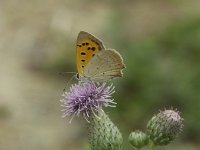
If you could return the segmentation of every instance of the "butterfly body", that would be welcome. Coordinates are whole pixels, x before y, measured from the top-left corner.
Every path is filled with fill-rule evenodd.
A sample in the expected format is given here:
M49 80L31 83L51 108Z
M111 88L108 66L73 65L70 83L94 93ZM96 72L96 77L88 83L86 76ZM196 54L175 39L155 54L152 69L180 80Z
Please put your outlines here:
M123 60L121 56L116 50L110 49L106 49L101 41L92 35L86 32L82 31L81 31L78 36L77 43L77 67L79 79L82 81L89 80L96 82L100 82L107 81L115 77L120 77L124 74L122 74L122 70L125 66L123 62Z

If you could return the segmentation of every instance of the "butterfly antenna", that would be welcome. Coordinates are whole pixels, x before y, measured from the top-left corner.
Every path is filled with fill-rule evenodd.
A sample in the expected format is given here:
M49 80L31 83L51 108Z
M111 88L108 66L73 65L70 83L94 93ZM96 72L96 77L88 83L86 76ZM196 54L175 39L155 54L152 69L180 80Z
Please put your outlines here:
M73 80L73 77L74 79L76 75L73 75L67 83L67 84L63 90L65 93L67 86L68 88L69 83Z
M76 74L76 72L59 72L59 75L70 74Z

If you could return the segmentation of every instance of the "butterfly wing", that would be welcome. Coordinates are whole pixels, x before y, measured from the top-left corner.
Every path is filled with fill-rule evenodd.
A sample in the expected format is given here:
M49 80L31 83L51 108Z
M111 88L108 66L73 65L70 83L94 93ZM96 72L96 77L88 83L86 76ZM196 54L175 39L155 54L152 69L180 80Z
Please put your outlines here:
M85 67L96 54L100 51L105 49L103 44L99 39L87 32L83 31L81 31L78 36L77 41L76 51L77 63L77 69L80 76L83 76L84 69Z
M125 65L121 56L117 51L112 49L108 49L108 50L101 51L95 55L95 56L87 65L84 70L84 76L94 81L99 82L106 81L115 77L120 77L123 75L122 70L124 67L125 69Z

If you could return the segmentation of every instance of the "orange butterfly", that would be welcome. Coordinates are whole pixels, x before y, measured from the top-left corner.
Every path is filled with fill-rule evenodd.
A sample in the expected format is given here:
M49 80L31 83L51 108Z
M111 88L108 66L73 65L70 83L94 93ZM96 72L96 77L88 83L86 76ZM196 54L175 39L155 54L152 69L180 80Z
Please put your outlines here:
M96 82L100 82L107 81L115 77L120 77L124 74L122 74L122 69L125 68L122 57L121 56L116 50L110 49L105 49L104 45L103 44L99 39L87 32L83 31L81 31L78 36L77 41L76 54L77 60L77 64L78 76L80 80L84 79L88 79Z

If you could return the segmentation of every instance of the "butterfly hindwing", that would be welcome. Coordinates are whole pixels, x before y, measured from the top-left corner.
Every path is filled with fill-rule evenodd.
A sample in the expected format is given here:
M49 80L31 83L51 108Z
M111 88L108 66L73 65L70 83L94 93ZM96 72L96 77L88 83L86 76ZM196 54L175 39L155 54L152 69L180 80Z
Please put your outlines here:
M101 51L95 55L93 59L88 63L84 70L84 76L89 77L91 80L99 82L100 81L106 81L115 77L120 77L124 74L122 74L122 70L125 66L123 62L123 60L120 54L115 50L111 49L106 49L108 50Z
M97 38L87 32L81 31L78 36L77 40L76 51L77 55L76 53L77 61L77 68L79 75L83 76L84 72L84 69L86 66L97 53L105 49L103 43Z

